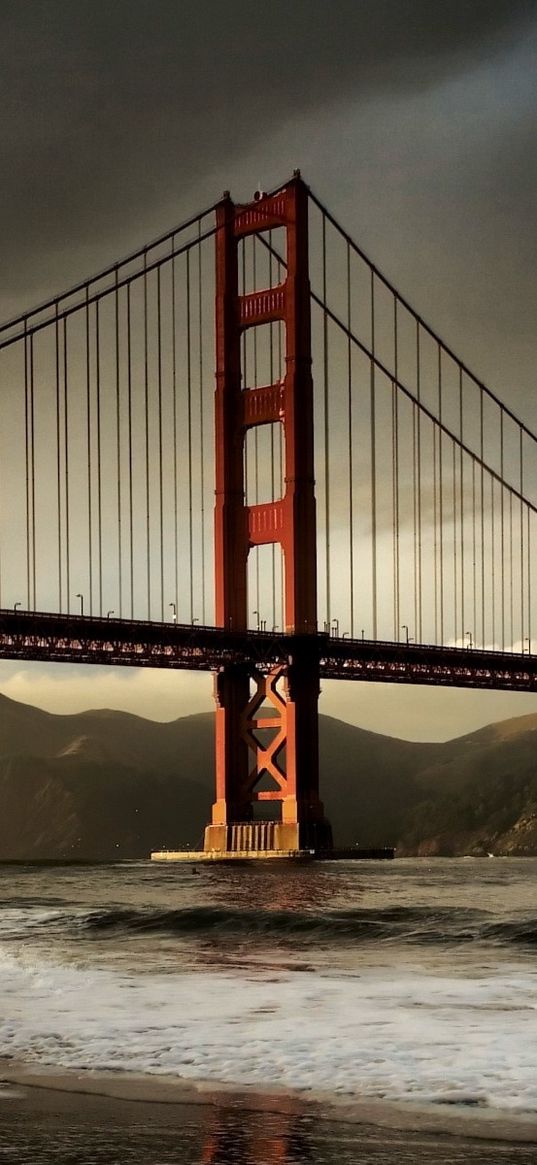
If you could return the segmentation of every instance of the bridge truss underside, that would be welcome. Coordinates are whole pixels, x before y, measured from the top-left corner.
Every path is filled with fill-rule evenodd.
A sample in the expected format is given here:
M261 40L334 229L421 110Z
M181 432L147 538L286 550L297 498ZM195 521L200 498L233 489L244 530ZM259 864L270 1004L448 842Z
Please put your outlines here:
M214 671L229 665L250 666L264 672L289 665L305 637L264 632L232 632L217 628L144 621L128 621L37 613L0 611L0 658L34 662L54 662ZM537 692L537 656L532 655L362 640L339 639L323 634L307 637L309 649L315 642L321 679L330 679Z

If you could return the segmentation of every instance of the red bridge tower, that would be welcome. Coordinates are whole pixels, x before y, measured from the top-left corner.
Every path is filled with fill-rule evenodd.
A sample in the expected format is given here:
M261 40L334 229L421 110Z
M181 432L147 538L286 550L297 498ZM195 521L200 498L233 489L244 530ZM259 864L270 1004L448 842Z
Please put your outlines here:
M247 629L247 562L251 546L280 542L283 551L285 632L290 635L288 665L263 674L247 665L226 665L215 676L216 722L216 798L205 836L205 851L289 851L330 848L332 835L319 796L318 714L319 670L317 645L316 530L313 442L313 400L308 243L308 193L298 174L283 190L249 204L235 206L227 194L217 209L216 260L216 377L215 410L216 472L215 532L216 625L241 632ZM267 504L246 505L244 486L244 448L246 431L253 426L280 422L283 427L285 458L284 496ZM287 240L287 276L277 287L238 294L238 244L245 236L284 226ZM281 382L264 387L242 387L241 340L243 330L282 320L285 328L285 374ZM280 822L253 822L253 803L269 800L281 803ZM256 788L266 773L271 779L272 789ZM272 739L266 743L267 730L272 729Z

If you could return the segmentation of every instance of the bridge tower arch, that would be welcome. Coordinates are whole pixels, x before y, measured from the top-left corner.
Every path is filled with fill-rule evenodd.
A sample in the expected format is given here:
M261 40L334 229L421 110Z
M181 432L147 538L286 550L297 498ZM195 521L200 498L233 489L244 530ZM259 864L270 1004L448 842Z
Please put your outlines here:
M223 666L215 675L216 727L216 794L211 823L205 830L205 851L324 849L331 846L331 830L319 797L317 597L312 368L308 236L308 191L298 173L282 190L248 204L236 206L227 194L217 207L216 256L215 520L215 624L240 633L248 627L247 573L249 549L260 544L281 543L284 567L284 630L291 638L287 665L264 673L246 664ZM244 449L246 433L252 426L282 423L285 467L283 496L266 504L246 505L244 476ZM239 294L238 249L242 238L283 226L286 234L286 278L276 287ZM263 387L243 385L240 341L244 330L282 320L285 336L285 371L282 381ZM253 804L269 800L280 802L282 818L277 822L253 822ZM272 789L256 788L265 773L271 778ZM271 742L266 741L267 729L273 730Z

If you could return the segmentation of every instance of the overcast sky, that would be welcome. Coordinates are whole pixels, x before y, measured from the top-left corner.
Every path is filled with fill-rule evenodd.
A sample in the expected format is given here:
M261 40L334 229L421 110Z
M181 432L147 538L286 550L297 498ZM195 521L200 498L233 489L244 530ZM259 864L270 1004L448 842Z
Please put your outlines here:
M274 186L296 167L382 269L460 354L526 420L537 427L535 306L537 287L535 196L537 173L537 3L523 0L275 0L262 6L239 0L0 0L0 141L2 157L0 192L0 316L7 317L119 256L231 188L236 198L249 198L257 186ZM375 728L414 737L444 738L499 717L537 709L537 698L387 689L349 684L330 689L323 698L324 710ZM25 676L5 663L0 670L3 691L57 710L112 704L166 718L210 704L210 678L91 673L29 669Z

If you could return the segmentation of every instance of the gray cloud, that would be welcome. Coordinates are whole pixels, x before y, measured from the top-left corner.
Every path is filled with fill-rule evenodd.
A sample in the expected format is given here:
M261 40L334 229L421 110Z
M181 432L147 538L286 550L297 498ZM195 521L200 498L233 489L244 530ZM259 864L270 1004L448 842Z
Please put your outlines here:
M133 222L151 221L154 226L202 176L236 158L295 116L321 117L328 106L369 93L419 90L506 48L535 11L529 0L446 0L440 5L423 0L278 0L261 7L244 0L223 4L218 0L69 0L43 0L38 6L7 0L0 13L0 75L2 171L0 210L2 263L12 290L40 282L70 269L69 252L91 253L92 245L113 237L130 246Z

